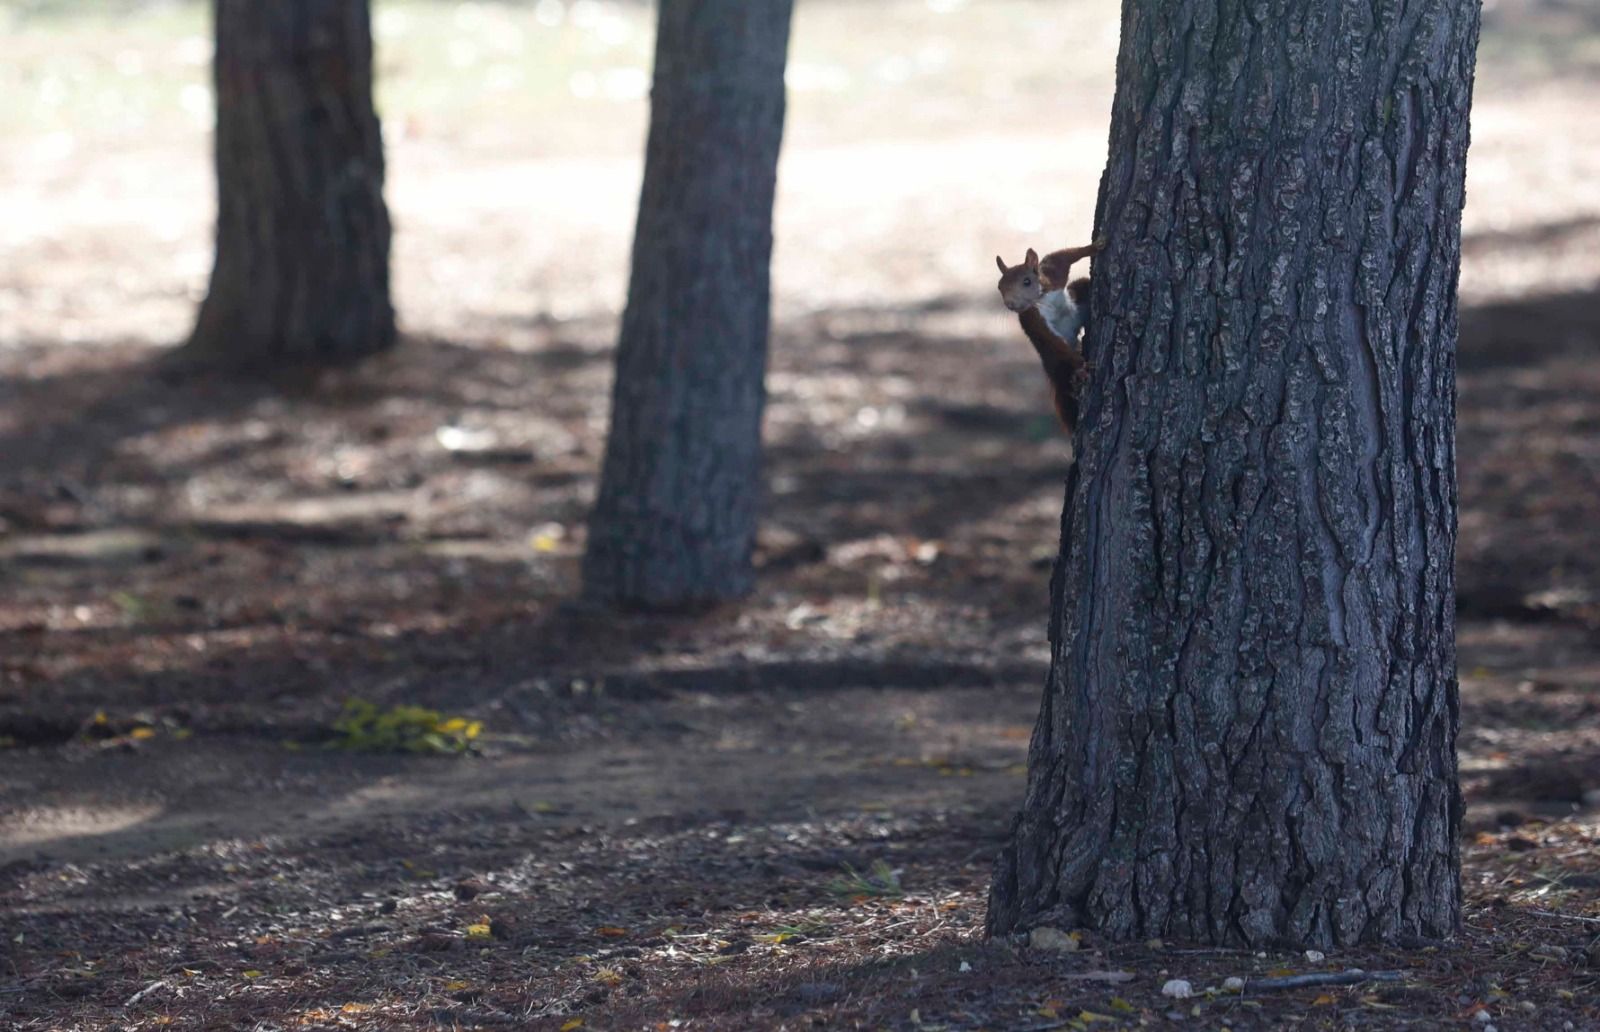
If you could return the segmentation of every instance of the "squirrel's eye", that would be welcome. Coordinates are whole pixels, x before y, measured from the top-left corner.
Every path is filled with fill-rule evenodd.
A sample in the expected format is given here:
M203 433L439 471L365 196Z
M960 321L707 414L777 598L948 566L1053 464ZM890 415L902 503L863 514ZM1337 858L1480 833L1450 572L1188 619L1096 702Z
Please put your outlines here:
M1022 286L1031 286L1033 281L1029 278L1024 278L1022 282Z

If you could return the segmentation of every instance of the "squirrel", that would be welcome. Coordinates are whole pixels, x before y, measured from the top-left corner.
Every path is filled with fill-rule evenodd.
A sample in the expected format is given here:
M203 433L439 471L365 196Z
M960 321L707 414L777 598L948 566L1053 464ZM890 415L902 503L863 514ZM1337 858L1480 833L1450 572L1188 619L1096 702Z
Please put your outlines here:
M1104 238L1085 247L1062 249L1041 257L1030 247L1022 264L1008 267L1002 258L996 257L1001 276L998 286L1005 307L1017 313L1023 330L1039 356L1052 387L1053 403L1062 426L1070 433L1076 428L1079 389L1088 376L1088 365L1075 343L1088 315L1089 278L1068 281L1071 266L1080 259L1098 254L1105 246Z

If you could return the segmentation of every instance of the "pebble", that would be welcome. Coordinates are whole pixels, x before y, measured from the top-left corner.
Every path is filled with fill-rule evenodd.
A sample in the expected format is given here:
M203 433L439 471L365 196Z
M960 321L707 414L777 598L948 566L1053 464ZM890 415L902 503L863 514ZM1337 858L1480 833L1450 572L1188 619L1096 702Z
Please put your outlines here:
M1325 954L1317 950L1306 950L1304 956L1307 962L1315 964L1321 963L1326 959Z
M1177 999L1184 999L1192 997L1194 993L1192 985L1188 980L1174 979L1166 982L1161 989L1162 995Z
M1235 992L1242 992L1245 986L1245 981L1242 977L1232 976L1224 980L1222 988L1226 991Z

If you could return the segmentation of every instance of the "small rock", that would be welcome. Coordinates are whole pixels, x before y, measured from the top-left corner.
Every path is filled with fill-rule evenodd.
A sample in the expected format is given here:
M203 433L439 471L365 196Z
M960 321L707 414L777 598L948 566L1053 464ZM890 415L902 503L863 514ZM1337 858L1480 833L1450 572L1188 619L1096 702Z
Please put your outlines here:
M1068 952L1077 950L1079 945L1076 939L1058 929L1046 926L1033 928L1029 935L1029 946L1034 949L1064 951Z
M1492 1021L1491 1016L1487 1010L1480 1009L1474 1013L1474 1020L1482 1024L1486 1025Z
M1484 1026L1483 1032L1498 1032L1497 1028L1498 1027L1491 1023Z
M1565 962L1568 958L1568 951L1563 947L1551 944L1543 944L1530 951L1530 958L1559 962Z
M1164 942L1159 938L1148 939L1145 945L1149 949L1153 951L1158 951L1164 948Z
M1184 999L1192 997L1194 993L1192 985L1189 981L1180 979L1173 979L1166 982L1161 989L1162 995L1177 999Z
M468 877L457 882L454 887L454 894L459 901L470 901L489 889L488 885L480 879L475 877Z
M1537 1013L1537 1005L1528 1000L1524 1000L1517 1003L1518 1009L1526 1013Z
M1235 992L1242 992L1245 986L1245 980L1241 977L1233 976L1225 979L1222 987L1224 991Z
M1600 788L1593 788L1582 792L1581 799L1585 807L1600 808Z
M961 961L958 969L960 973L967 973L973 970L971 965L966 961Z
M1304 957L1307 962L1314 964L1319 964L1326 960L1325 954L1317 950L1305 950Z

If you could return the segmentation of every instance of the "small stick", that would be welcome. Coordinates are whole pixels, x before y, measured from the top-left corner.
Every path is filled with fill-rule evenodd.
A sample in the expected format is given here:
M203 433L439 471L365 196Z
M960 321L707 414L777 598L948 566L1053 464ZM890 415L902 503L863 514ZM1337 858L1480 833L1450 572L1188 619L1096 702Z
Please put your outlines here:
M1600 917L1591 917L1573 914L1567 914L1534 908L1528 908L1528 912L1542 916L1587 923L1600 924Z
M168 983L164 980L159 980L150 984L135 994L126 1001L124 1005L125 1008L134 1006L145 997L154 991L165 986Z
M1401 982L1408 976L1402 971L1364 971L1360 969L1349 969L1342 972L1314 973L1286 976L1257 978L1246 980L1244 992L1265 992L1296 989L1305 987L1349 985L1370 981Z

